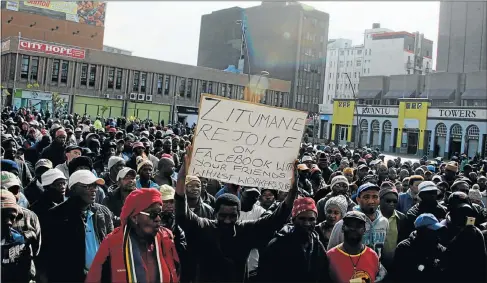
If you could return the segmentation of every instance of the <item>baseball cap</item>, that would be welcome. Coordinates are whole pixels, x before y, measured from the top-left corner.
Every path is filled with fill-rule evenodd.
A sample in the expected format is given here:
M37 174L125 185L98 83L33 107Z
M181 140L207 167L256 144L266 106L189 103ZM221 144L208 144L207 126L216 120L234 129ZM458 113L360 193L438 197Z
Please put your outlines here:
M246 192L254 192L258 193L259 196L261 193L261 191L256 187L245 187L244 190Z
M108 132L111 133L115 133L118 131L114 128L109 128Z
M130 173L134 176L138 175L134 172L136 171L129 167L123 167L118 173L116 179L117 181L126 177L127 174Z
M159 190L161 193L161 199L164 201L173 200L174 198L175 193L175 189L168 185L162 185L159 189Z
M45 167L49 169L52 169L53 167L53 165L51 161L47 159L39 159L35 165L35 170L36 170L41 167Z
M15 195L11 192L7 190L3 189L2 189L0 193L0 201L1 209L5 209L9 208L14 209L18 211L19 210L19 206L17 205L17 201Z
M45 173L41 175L42 185L42 187L51 185L55 181L59 179L67 180L67 179L63 172L56 168L52 169L50 169L45 172Z
M439 190L436 185L436 184L430 181L422 181L418 186L419 193L423 192L432 191L439 191Z
M386 186L380 189L379 193L379 197L381 198L386 195L390 193L392 193L396 195L398 198L398 192L394 185L393 186L393 187Z
M305 164L298 164L297 167L298 170L303 171L305 170L309 170L309 167Z
M309 161L313 161L312 157L308 155L304 155L306 156L303 156L301 161L304 163L305 162Z
M133 149L138 148L140 147L145 149L145 148L142 142L134 142L132 147Z
M357 219L365 223L367 222L365 214L359 211L355 211L355 210L353 211L348 211L343 218L343 220L350 219Z
M369 168L366 164L362 164L358 166L358 170L360 170L364 168L369 169Z
M76 145L70 145L65 148L65 152L67 153L73 150L80 150L81 152L82 148L80 146Z
M357 195L360 196L361 193L368 190L373 190L380 191L380 187L378 185L368 182L359 187L357 191Z
M95 183L98 185L104 185L105 181L101 178L97 178L91 171L87 170L78 170L71 175L69 179L69 188L71 188L74 184L79 183L87 185L90 184Z
M1 186L6 189L10 189L12 187L17 186L22 187L22 185L20 179L14 174L10 172L6 171L2 171L1 174Z
M110 169L116 164L119 162L124 162L124 159L122 157L116 156L111 156L108 161L108 169Z
M437 230L444 227L444 225L440 224L436 217L433 214L429 213L423 213L417 217L414 223L415 228L417 229L425 227L432 230Z

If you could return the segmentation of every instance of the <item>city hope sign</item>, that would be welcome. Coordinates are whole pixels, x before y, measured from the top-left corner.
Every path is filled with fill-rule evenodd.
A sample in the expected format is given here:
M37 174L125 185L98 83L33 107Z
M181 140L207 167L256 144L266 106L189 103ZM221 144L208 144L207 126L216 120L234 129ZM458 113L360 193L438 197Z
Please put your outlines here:
M48 44L47 43L33 42L21 39L19 42L19 50L22 50L41 53L50 54L78 59L85 59L85 50L76 48L56 45Z
M222 98L210 95L202 95L190 167L189 174L244 186L251 186L286 191L290 189L294 161L298 153L305 125L307 113L303 112L270 107L262 105Z

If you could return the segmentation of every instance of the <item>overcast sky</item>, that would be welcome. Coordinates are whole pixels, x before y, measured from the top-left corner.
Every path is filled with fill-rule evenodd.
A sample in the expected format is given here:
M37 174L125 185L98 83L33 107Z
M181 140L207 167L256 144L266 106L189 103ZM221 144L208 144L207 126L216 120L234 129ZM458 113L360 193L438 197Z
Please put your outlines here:
M243 8L260 5L260 2L240 2L236 1L226 2L145 2L140 1L128 2L108 2L105 26L105 35L104 44L132 51L135 56L144 57L193 65L197 63L199 36L201 16L217 10L238 6ZM373 23L380 23L382 28L387 28L397 31L419 32L424 33L425 37L433 41L433 66L435 66L439 15L439 2L425 2L421 1L411 2L320 2L302 2L330 15L329 38L345 38L352 39L354 45L363 43L363 33L366 28L371 28Z

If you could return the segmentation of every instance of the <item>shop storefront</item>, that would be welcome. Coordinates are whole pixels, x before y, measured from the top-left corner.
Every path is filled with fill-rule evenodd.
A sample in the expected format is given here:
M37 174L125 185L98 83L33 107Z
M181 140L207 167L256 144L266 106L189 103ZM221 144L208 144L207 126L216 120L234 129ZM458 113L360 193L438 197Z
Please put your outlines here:
M332 115L322 114L320 116L320 133L319 135L320 139L326 139L326 141L329 137L329 126L331 122L332 118Z
M52 114L53 109L52 100L52 93L50 92L34 91L17 89L14 95L13 104L14 109L18 109L22 107L25 108L34 108L38 111L45 111L49 110Z
M342 145L350 144L353 139L354 123L354 119L355 101L351 100L343 100L339 101L334 101L334 108L333 113L336 113L332 116L331 135L331 140L337 144Z
M398 106L359 106L358 110L361 128L361 138L360 142L361 146L366 146L372 148L378 148L382 151L389 152L393 152L394 138L393 128L397 128L397 124Z
M124 116L123 113L123 100L106 99L93 97L81 96L77 95L74 99L73 104L73 112L82 115L88 115L92 118L99 116L107 117L111 117L115 118Z
M427 134L427 119L429 102L425 99L404 99L400 101L398 117L398 131L396 143L396 152L403 154L422 156L428 152L427 148L429 134Z
M177 106L177 110L178 122L185 124L187 123L189 127L191 127L195 124L197 123L198 117L198 108L183 106Z
M430 157L435 157L440 156L445 158L449 158L455 154L466 153L469 157L473 157L477 153L482 155L485 154L487 147L486 141L487 127L487 109L457 108L431 108L428 112L428 129L433 129L433 133L430 142Z

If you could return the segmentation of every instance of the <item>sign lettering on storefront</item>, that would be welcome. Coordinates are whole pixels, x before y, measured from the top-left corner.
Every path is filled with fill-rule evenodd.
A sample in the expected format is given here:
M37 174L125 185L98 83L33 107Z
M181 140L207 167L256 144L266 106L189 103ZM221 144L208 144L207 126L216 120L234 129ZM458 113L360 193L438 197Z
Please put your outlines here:
M430 109L428 113L428 117L433 118L462 118L479 120L480 119L487 119L487 110L485 109Z
M358 112L363 115L378 115L397 116L398 114L398 108L388 107L359 107Z
M342 101L338 102L338 107L341 108L346 108L350 107L351 103L348 101Z
M21 39L19 42L19 50L22 50L41 53L50 54L78 59L85 59L85 50L77 48L63 46L55 45L44 43L27 41Z

